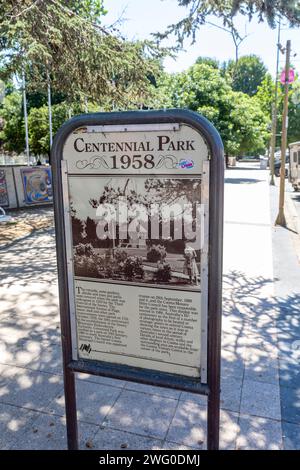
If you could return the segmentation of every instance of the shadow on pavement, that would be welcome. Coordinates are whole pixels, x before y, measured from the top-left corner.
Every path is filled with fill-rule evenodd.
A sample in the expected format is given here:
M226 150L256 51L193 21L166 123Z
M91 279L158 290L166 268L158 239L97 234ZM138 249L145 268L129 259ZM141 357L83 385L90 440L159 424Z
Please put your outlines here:
M286 297L273 297L264 292L265 287L272 284L273 279L257 278L247 278L242 272L231 272L224 277L223 330L223 341L222 345L223 353L223 377L230 373L239 364L243 363L247 376L256 381L279 383L282 426L284 431L284 442L285 448L300 448L300 295L295 293ZM266 398L258 394L255 398L258 402ZM278 377L275 371L278 367Z
M66 449L60 335L58 314L54 233L52 229L48 231L37 232L1 252L0 316L0 448L39 449ZM299 384L300 296L296 294L283 298L272 298L273 280L262 277L250 278L241 272L232 271L224 275L222 360L222 405L221 448L236 448L236 442L244 442L239 446L262 448L278 446L278 440L265 430L267 426L265 419L252 430L250 420L244 428L238 417L241 410L243 382L245 376L255 384L265 383L274 386L279 363L283 419L295 426L300 424L300 391ZM81 446L85 448L87 441L94 441L94 448L120 448L125 441L129 448L200 448L205 445L205 401L203 397L150 387L128 384L99 378L87 378L78 382L78 405L80 424ZM265 403L266 397L255 389L254 400L259 405Z
M256 183L263 182L266 180L262 180L253 178L225 178L225 183L228 184L237 184L235 185L242 184L251 184Z
M66 446L64 418L62 371L56 299L51 300L45 283L45 289L36 297L30 293L22 299L28 315L20 314L18 304L9 304L3 313L0 332L1 340L0 368L1 372L0 405L2 412L0 445L4 448L62 448ZM289 388L289 400L296 406L299 400L298 373L292 361L293 343L299 338L300 328L299 318L300 297L296 295L272 300L268 293L273 280L261 277L248 279L243 273L234 271L224 275L222 386L222 405L227 421L221 432L222 447L234 448L237 435L249 447L253 446L253 435L248 441L248 429L240 430L230 413L240 413L242 382L246 369L253 381L268 381L272 376L271 371L273 360L282 362L279 378L284 389ZM146 420L150 436L146 437L150 449L162 445L168 430L178 444L176 448L194 440L192 436L205 433L205 419L202 415L204 404L201 397L189 396L179 398L179 412L175 415L175 398L165 398L160 389L149 388L140 393L121 389L116 386L85 382L79 386L79 410L81 435L84 442L104 433L101 427L107 415L106 435L120 432L115 439L122 445L122 439L137 446L139 430L130 431L130 427ZM156 429L159 417L156 412L162 405L165 410L164 422L158 442L150 429ZM257 437L256 448L264 448L267 438L270 445L277 445L263 434L264 424L256 430ZM239 388L234 399L230 394L239 383ZM265 396L256 395L255 401L265 401ZM276 338L279 342L279 354L277 358ZM109 428L109 419L113 419L113 430ZM291 422L300 422L295 414ZM145 399L149 408L145 416ZM130 406L125 406L129 397L131 393ZM44 308L39 308L38 301L44 303ZM108 438L107 449L112 448ZM231 429L238 429L233 434ZM4 301L10 299L10 294Z

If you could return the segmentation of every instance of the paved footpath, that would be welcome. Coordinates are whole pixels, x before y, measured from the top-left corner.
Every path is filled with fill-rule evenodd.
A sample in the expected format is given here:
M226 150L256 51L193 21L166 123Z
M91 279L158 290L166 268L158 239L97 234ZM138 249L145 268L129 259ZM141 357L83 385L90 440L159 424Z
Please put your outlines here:
M275 229L271 226L269 187L267 181L267 172L248 165L227 171L225 202L224 302L222 368L221 449L278 449L295 446L300 427L299 408L297 418L293 418L293 406L297 408L300 397L295 366L289 355L290 349L299 335L299 295L297 305L295 300L300 284L290 285L287 293L281 274L277 274L275 286L278 297L274 297L274 277L272 247L272 235L280 246L280 237L289 242L288 255L296 263L293 257L293 242L289 232L283 229ZM1 274L0 293L0 449L66 449L63 388L57 294L54 230L50 228L36 232L0 251ZM108 449L203 449L206 444L206 399L188 393L103 378L77 375L78 415L81 448ZM285 358L280 356L282 348L286 353ZM284 275L289 276L291 272L287 268ZM296 380L291 383L289 373Z
M278 314L276 323L277 329L277 339L280 393L284 449L300 449L300 220L299 193L293 191L291 185L287 182L286 201L286 215L289 229L279 228L273 230L274 289L277 310ZM277 215L278 201L277 188L271 188L271 211L274 221Z

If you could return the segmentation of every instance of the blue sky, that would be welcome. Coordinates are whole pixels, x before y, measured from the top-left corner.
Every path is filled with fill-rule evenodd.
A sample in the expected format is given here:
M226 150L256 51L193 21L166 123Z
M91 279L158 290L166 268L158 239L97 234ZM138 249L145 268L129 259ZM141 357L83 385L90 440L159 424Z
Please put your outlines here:
M138 39L149 38L152 32L163 31L170 23L174 23L184 15L186 9L177 5L177 0L105 0L105 6L108 11L103 23L110 24L116 21L122 15L123 20L119 28L128 39ZM234 45L230 34L210 25L205 25L199 30L195 44L191 46L191 41L187 40L185 44L185 50L179 53L176 60L168 58L164 61L165 69L169 72L177 72L185 69L194 63L198 56L210 56L222 61L234 58L235 54ZM267 23L260 23L255 19L249 23L241 14L235 22L242 35L247 30L248 36L242 44L239 51L239 55L256 54L261 57L271 73L275 76L277 32L270 29ZM300 75L300 29L292 29L283 24L281 36L281 43L285 45L288 38L292 41L292 53L298 55L291 60ZM223 25L214 16L208 19L216 24ZM284 68L284 56L280 55L280 67Z

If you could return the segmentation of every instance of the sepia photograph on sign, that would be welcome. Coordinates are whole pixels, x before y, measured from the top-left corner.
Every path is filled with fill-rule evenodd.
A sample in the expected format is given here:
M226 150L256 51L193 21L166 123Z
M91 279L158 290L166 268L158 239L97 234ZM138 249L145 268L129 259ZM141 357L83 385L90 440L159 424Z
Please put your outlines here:
M161 287L193 290L200 291L200 255L203 238L203 224L204 210L201 201L201 178L164 178L136 177L72 176L69 180L69 190L74 259L74 274L77 279L91 279L103 282L139 284Z

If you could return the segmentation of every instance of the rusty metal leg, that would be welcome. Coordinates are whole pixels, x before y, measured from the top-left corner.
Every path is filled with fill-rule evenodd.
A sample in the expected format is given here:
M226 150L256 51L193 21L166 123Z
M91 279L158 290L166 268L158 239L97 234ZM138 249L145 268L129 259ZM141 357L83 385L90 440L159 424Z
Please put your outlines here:
M76 398L75 377L75 373L65 368L64 375L65 398L66 420L67 430L67 434L68 450L78 450L78 436L77 417Z
M219 450L219 437L220 415L220 396L219 387L215 385L210 392L208 398L207 423L207 450Z

